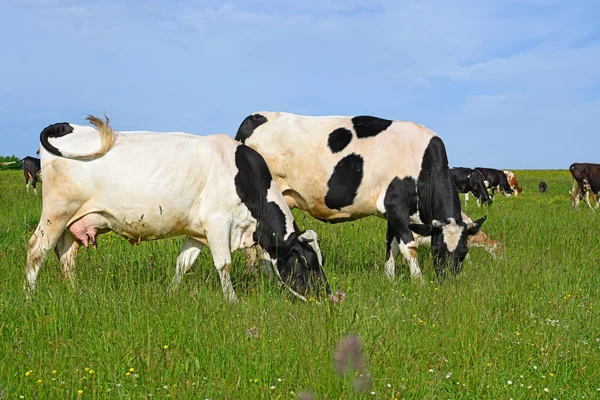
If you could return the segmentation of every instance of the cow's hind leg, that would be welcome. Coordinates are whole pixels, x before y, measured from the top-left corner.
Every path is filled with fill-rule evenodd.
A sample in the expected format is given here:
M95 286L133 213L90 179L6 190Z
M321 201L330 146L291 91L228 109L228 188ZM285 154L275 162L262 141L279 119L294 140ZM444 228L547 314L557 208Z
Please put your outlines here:
M238 301L230 278L231 260L230 234L231 226L227 218L218 218L207 225L207 237L209 246L212 254L215 267L218 271L224 296L229 302L234 303Z
M55 247L66 227L68 220L67 218L49 218L47 214L42 213L40 221L33 235L29 241L27 249L26 276L26 285L30 290L34 290L38 274L41 267L47 256L48 252Z
M33 191L34 191L34 195L37 195L37 191L36 187L37 183L37 178L38 177L34 176L31 181L32 181Z
M181 282L183 275L189 271L200 253L205 244L189 236L184 243L177 259L176 269L175 274L169 288L172 291L178 288Z
M79 247L79 243L75 240L73 236L69 231L65 230L59 239L55 247L55 252L60 262L62 271L65 278L73 284L74 282L74 269Z
M589 208L593 211L595 211L591 204L589 199L590 197L591 188L589 184L585 179L584 182L585 194L584 199Z

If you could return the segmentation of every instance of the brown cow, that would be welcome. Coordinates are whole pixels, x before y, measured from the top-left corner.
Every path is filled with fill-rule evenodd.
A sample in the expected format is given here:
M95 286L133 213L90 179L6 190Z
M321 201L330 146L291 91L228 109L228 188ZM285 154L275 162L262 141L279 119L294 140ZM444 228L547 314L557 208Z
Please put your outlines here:
M600 164L586 163L573 163L569 168L570 171L573 178L573 184L571 192L570 190L572 207L577 209L580 199L584 199L587 205L594 211L594 208L598 208L600 204L598 200L598 194L600 191ZM595 203L595 207L592 207L589 200L590 194L594 199Z
M517 196L522 193L523 189L519 185L515 175L512 171L504 170L503 171L507 178L509 185L514 192L515 196Z

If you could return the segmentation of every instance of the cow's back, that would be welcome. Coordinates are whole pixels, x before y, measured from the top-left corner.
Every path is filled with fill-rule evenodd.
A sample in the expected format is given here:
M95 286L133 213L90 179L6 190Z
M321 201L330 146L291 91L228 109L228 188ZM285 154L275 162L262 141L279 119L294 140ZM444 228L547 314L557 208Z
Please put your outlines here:
M189 224L190 210L196 210L196 216L221 201L216 194L222 199L237 199L233 182L236 171L234 161L235 150L240 144L225 135L214 135L203 137L178 133L162 134L143 132L120 133L113 148L101 157L86 161L80 161L54 156L43 149L41 156L44 173L44 204L57 198L64 199L67 192L70 201L84 204L71 221L88 213L109 210L116 220L122 219L128 222L134 216L142 222L147 221L148 225L164 224L166 229Z
M386 120L373 117L349 117L337 116L315 117L276 112L260 112L248 117L241 125L236 138L256 150L264 157L280 188L284 193L289 205L298 207L321 219L355 218L377 213L376 203L393 178L410 176L416 180L419 175L424 152L435 133L422 126L411 122Z

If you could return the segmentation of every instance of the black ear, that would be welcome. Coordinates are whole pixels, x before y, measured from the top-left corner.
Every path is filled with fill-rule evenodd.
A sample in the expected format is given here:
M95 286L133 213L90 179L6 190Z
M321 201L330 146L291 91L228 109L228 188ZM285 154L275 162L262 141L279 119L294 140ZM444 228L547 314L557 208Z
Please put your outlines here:
M431 236L432 234L439 233L441 232L441 228L428 224L416 224L410 223L409 225L409 229L413 231L415 233L421 236Z
M466 232L468 236L476 234L480 229L482 225L485 221L488 218L484 215L483 217L475 221L468 224L467 224L466 228Z

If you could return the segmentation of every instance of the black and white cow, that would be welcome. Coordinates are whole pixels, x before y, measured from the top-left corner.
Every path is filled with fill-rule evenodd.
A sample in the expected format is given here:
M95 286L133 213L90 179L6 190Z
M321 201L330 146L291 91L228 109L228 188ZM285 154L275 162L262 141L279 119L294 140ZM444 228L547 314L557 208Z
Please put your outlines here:
M469 193L476 197L478 205L482 204L491 204L492 200L487 191L482 174L474 169L463 167L455 167L450 169L453 178L459 192L465 194L465 205L467 205Z
M294 219L263 158L254 150L225 135L197 136L181 133L160 134L149 132L114 132L107 122L91 116L87 118L94 127L63 123L50 125L41 132L41 158L44 175L43 209L39 224L28 244L26 271L26 284L33 290L41 266L50 250L55 249L66 277L72 279L72 270L79 245L96 245L96 236L111 230L127 238L132 243L181 235L188 235L179 256L172 287L178 287L184 273L190 269L204 245L209 245L226 299L235 302L236 296L230 279L231 251L259 243L264 251L263 257L272 264L272 271L293 293L302 298L311 289L329 291L316 234L312 231L300 232Z
M37 193L36 187L38 180L41 181L41 168L40 159L28 156L21 160L23 168L27 191L28 193L30 188L30 183L33 185L34 194L38 194Z
M546 182L544 181L540 181L538 188L541 193L546 193L548 190L548 186Z
M262 112L247 116L237 131L236 139L257 150L265 159L289 206L300 208L319 220L337 223L375 215L388 220L385 274L391 278L395 276L395 258L399 252L408 260L411 276L423 280L417 259L417 243L412 233L431 237L432 251L438 277L442 278L446 272L447 261L451 261L451 271L457 274L468 251L466 243L468 236L477 233L486 217L469 224L464 223L461 216L460 198L449 170L445 146L436 134L423 126L410 122L394 121L368 116L346 117L311 117L279 112Z
M506 176L504 172L500 170L489 168L484 168L478 167L474 169L479 171L484 178L487 187L490 192L492 200L495 198L495 192L497 189L506 197L512 195L514 192L510 185Z

